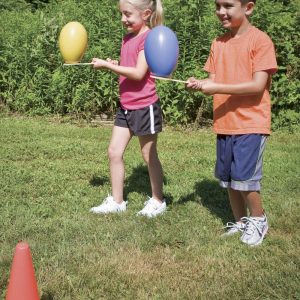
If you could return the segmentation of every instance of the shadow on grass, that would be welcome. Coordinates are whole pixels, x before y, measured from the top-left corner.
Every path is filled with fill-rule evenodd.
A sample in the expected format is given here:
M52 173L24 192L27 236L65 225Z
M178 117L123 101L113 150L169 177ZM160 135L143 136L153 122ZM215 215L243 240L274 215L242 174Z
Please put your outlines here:
M229 220L233 218L226 190L220 187L216 180L208 180L206 179L200 182L195 182L194 188L194 192L187 195L183 196L173 204L173 196L170 194L164 194L168 205L180 205L190 201L198 202L209 210L213 214L219 218L225 223ZM143 163L132 169L131 174L125 179L124 188L124 195L127 199L127 195L134 192L151 196L151 187L147 167ZM109 178L105 176L101 177L94 175L90 180L90 184L93 186L102 186L109 182ZM164 176L164 184L167 185L167 180Z
M126 198L130 192L135 192L148 195L151 196L151 188L149 176L148 171L148 169L146 165L140 164L132 170L132 172L130 176L126 178L124 192ZM164 196L167 200L167 205L172 204L173 200L172 196L168 194L164 194ZM165 185L167 184L167 180L165 176L163 179Z
M209 210L212 214L221 219L224 224L229 220L233 218L232 212L230 207L228 198L227 191L219 186L218 182L214 180L208 180L206 179L200 182L196 182L194 188L194 193L189 194L182 197L173 205L180 205L190 201L198 202Z
M129 193L134 192L144 194L151 196L151 188L149 176L148 169L145 165L141 164L134 168L133 169L131 175L125 178L124 187L124 195L126 199ZM101 177L99 176L93 175L89 182L91 186L97 187L105 185L107 183L111 180L105 176ZM170 205L173 201L173 197L169 194L164 194L164 196L167 200L167 205ZM164 184L166 185L168 180L164 176Z
M102 186L107 183L109 182L109 178L105 176L103 177L101 177L93 175L93 177L91 178L89 182L91 185L95 187Z
M45 294L44 292L41 298L41 300L53 300L54 299L53 295L49 292L45 292Z
M132 170L131 174L125 179L125 184L124 191L125 195L127 195L132 192L143 193L147 193L145 194L151 195L151 189L147 166L140 164Z

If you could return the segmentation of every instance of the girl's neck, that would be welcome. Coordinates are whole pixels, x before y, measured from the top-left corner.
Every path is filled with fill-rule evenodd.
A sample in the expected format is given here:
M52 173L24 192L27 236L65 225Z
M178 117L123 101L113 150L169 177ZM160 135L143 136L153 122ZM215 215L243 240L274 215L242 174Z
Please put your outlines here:
M136 32L132 32L133 35L136 36L137 36L144 33L145 32L149 30L149 26L145 25L144 25L140 28L141 29Z

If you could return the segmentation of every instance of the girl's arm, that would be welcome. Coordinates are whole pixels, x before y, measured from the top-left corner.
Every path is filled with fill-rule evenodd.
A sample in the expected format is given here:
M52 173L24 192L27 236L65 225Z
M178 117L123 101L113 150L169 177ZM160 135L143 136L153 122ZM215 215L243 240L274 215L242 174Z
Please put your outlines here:
M95 69L105 68L119 75L125 76L129 79L139 81L143 79L146 74L148 70L148 66L145 57L144 51L143 50L139 52L136 66L134 67L130 67L120 66L116 64L115 65L112 61L99 59L97 58L93 58L92 62Z
M204 80L198 80L192 81L188 83L188 87L201 90L205 94L209 95L218 94L243 95L254 95L263 93L266 87L269 80L269 74L265 71L254 72L252 80L247 82L235 84L226 84L218 83L214 82L214 75L208 79Z

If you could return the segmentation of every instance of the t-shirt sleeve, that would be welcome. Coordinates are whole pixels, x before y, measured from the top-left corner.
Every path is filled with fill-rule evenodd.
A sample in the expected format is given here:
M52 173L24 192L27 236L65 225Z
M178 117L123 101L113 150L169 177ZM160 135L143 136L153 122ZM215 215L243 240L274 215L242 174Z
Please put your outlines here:
M214 40L211 46L210 52L207 60L205 64L203 69L207 72L210 73L215 74L215 65L214 61L215 57L214 58L216 40Z
M263 71L267 71L268 73L272 74L276 72L278 68L276 60L276 56L274 47L273 43L270 38L266 35L262 35L258 40L253 55L253 72Z

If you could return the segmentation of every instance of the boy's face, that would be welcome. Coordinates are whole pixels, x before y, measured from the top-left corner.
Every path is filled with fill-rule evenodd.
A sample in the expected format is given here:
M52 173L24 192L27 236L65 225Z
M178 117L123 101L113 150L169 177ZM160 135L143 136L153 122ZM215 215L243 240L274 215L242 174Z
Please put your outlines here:
M242 5L241 1L237 0L215 0L216 8L216 14L221 22L223 27L228 29L232 29L239 28L243 22L252 12L253 6L253 2L248 2L247 4L243 5Z

